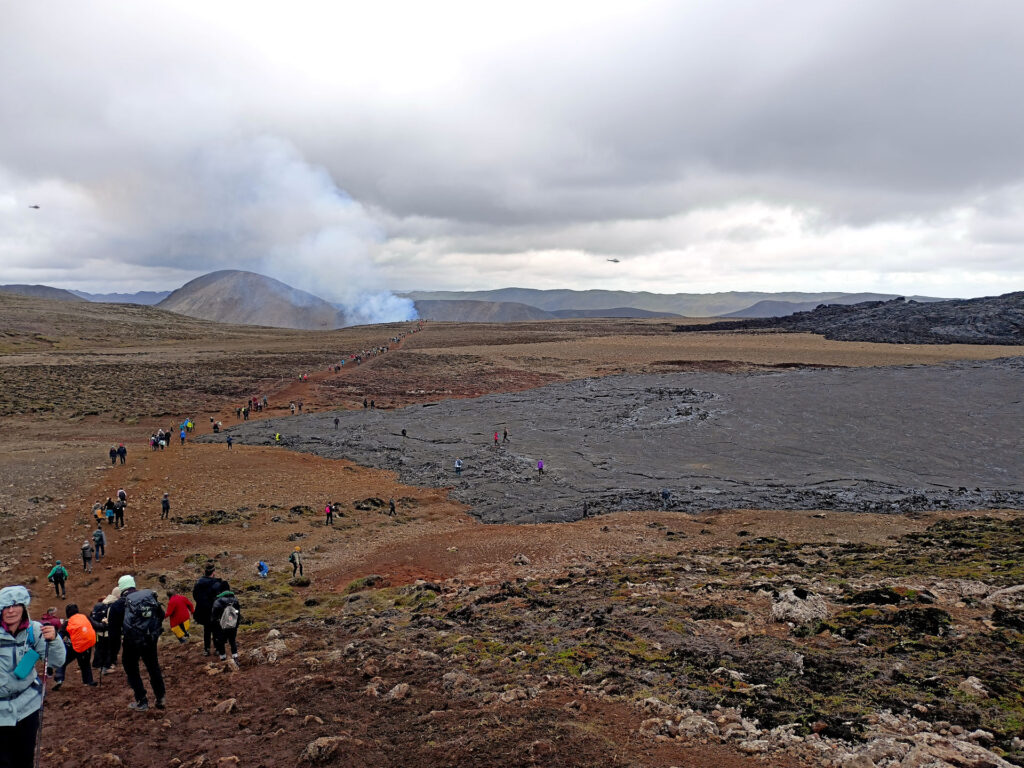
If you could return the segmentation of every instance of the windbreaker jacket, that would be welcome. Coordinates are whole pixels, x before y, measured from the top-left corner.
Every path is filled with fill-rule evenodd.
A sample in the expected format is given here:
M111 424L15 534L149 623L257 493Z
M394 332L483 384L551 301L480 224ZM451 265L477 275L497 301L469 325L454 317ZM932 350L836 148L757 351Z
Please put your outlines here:
M29 648L29 624L24 624L13 637L0 625L0 726L12 726L39 709L42 703L42 683L36 673L31 673L24 679L18 679L14 674L14 669ZM32 620L31 625L33 641L31 645L41 657L36 669L42 664L42 658L46 656L48 665L55 668L62 666L66 660L66 649L59 637L47 644L42 635L42 623Z

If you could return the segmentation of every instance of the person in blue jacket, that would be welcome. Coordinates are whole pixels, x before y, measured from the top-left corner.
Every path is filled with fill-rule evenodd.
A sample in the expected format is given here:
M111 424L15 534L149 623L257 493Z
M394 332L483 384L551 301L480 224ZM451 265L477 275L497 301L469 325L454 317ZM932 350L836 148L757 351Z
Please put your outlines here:
M23 586L8 586L0 590L0 743L3 747L8 765L18 768L29 768L33 767L35 747L44 693L44 684L36 672L39 660L45 658L45 664L54 668L63 666L67 656L64 644L57 637L55 628L29 619L28 608L31 601L29 591Z

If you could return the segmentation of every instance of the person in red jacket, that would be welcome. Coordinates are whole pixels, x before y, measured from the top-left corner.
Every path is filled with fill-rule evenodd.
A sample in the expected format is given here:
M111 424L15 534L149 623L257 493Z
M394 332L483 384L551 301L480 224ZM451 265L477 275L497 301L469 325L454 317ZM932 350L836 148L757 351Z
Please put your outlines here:
M191 618L195 610L194 604L184 596L173 591L167 591L168 602L166 615L170 625L172 633L177 637L180 644L186 643L190 638L189 631Z

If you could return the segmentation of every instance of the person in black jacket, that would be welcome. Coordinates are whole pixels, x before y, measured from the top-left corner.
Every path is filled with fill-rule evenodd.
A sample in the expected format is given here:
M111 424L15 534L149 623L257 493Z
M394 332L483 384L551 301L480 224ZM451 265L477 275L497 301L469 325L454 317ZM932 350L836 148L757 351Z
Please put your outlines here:
M238 659L237 642L237 630L240 617L240 606L239 602L226 581L221 581L222 590L217 596L212 606L210 615L215 647L221 661L226 660L226 643L230 644L232 659L237 663ZM229 621L224 618L229 609L233 609L233 620Z
M215 576L215 564L209 561L205 567L203 576L197 582L193 589L193 599L195 606L193 618L204 627L204 647L205 655L210 656L213 634L213 626L211 620L211 609L218 594L222 591L220 579Z
M141 676L139 662L145 664L148 673L158 709L165 709L166 690L157 654L157 642L165 612L151 590L137 590L133 576L125 575L119 579L118 586L121 590L121 597L109 607L108 626L112 644L121 644L125 625L128 601L135 601L145 594L152 599L152 626L155 632L150 636L132 641L131 632L123 638L122 655L122 665L126 674L127 681L133 692L135 699L128 708L142 713L150 708Z

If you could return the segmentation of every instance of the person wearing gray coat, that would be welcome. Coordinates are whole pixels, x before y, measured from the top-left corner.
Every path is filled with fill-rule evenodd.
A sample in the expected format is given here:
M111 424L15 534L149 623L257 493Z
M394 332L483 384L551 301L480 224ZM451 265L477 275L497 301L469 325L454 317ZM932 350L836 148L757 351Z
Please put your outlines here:
M58 639L55 628L30 620L28 610L31 599L29 592L24 586L7 586L0 590L0 694L0 742L4 751L4 764L17 768L32 768L34 761L35 746L44 694L44 683L36 673L40 658L44 660L44 666L62 667L66 659L66 652L63 642Z

